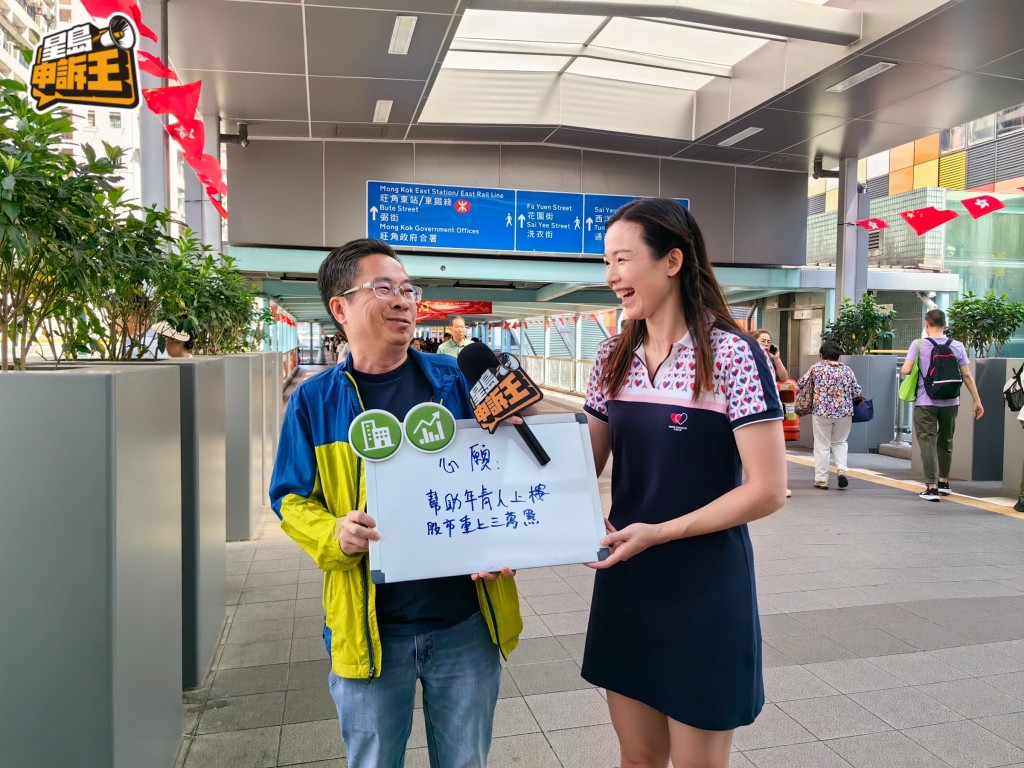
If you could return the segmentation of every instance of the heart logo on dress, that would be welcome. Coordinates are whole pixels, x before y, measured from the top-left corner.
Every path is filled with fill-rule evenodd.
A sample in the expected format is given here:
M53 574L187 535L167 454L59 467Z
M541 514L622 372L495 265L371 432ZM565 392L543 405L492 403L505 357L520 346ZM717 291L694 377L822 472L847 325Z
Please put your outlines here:
M682 425L687 421L688 415L687 413L674 413L669 417L673 423L677 425Z

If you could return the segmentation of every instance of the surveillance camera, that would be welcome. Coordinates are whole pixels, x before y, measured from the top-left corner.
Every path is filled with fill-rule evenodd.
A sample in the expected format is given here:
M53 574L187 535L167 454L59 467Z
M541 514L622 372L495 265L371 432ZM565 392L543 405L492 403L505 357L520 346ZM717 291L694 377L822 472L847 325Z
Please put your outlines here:
M246 138L247 139L242 139L238 142L242 148L246 148L250 143L248 139Z

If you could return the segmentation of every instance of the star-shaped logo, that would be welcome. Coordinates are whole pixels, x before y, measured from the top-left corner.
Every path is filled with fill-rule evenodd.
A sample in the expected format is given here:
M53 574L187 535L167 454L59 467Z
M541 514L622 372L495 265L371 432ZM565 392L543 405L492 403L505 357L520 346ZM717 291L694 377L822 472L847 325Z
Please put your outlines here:
M976 207L982 209L989 207L989 203L984 197L976 201Z

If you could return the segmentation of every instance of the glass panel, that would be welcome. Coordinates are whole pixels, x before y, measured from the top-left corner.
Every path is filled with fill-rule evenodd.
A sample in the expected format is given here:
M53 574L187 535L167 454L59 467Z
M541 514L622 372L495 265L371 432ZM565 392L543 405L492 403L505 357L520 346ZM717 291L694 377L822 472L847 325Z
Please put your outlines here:
M996 131L998 136L1006 135L1024 129L1024 105L1019 105L1014 107L1003 110L997 113L997 120Z
M966 126L957 126L940 132L940 153L945 154L951 152L962 150L966 147Z
M466 9L455 37L462 38L497 40L514 40L538 42L585 43L604 20L604 16L586 16L565 14L493 11Z
M995 115L991 115L972 121L967 124L967 145L972 146L995 138Z
M646 53L683 60L706 62L733 66L769 42L766 39L705 29L627 18L613 18L594 40L594 45L641 53Z
M689 90L697 90L713 80L712 76L702 75L617 62L583 58L579 58L568 68L567 73L614 80Z
M496 71L545 72L559 72L569 61L569 57L513 54L509 53L486 53L451 51L446 55L443 67L448 69Z

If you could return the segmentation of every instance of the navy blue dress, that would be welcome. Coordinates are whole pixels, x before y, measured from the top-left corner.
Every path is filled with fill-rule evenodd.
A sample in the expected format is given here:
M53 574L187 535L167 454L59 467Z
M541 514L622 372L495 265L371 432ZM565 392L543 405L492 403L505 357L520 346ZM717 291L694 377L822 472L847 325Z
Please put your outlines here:
M752 723L764 704L760 635L752 548L746 525L711 534L673 541L649 549L596 575L582 674L589 682L646 704L681 723L707 730L728 730ZM625 385L614 399L607 399L598 382L616 338L601 348L590 378L585 411L609 423L613 461L611 523L619 530L634 522L661 523L694 511L739 486L743 473L733 431L753 423L781 419L782 411L767 358L754 340L728 330L715 329L711 335L715 357L713 390L693 401L694 351L688 335L675 344L651 383L641 348L637 349Z

